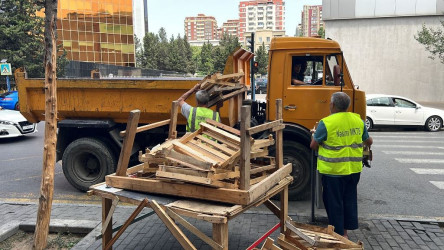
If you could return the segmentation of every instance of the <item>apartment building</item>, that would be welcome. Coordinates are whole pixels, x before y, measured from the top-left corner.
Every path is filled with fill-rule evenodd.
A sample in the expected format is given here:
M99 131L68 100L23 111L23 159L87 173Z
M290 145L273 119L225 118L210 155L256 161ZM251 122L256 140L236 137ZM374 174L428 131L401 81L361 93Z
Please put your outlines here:
M237 19L235 20L227 20L227 22L224 22L222 26L218 29L218 39L221 39L222 35L225 33L232 36L238 37L239 35L239 20Z
M239 41L242 43L246 43L245 34L255 32L259 30L280 31L285 31L285 4L284 0L255 0L251 1L240 1L239 6Z
M207 16L203 14L199 14L195 17L186 17L184 21L184 30L186 35L189 42L196 41L217 40L218 36L217 29L217 22L214 16Z
M321 27L323 28L324 27L324 23L322 20L322 5L318 5L312 6L308 5L304 5L303 10L301 14L301 32L302 36L307 37L309 37L318 36L318 32Z

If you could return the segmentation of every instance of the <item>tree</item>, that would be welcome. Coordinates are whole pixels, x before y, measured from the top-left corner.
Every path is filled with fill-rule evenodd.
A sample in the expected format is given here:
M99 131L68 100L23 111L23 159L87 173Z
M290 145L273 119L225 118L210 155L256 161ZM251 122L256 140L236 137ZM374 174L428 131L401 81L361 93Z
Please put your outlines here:
M225 65L227 57L237 48L241 46L239 42L237 37L224 33L222 36L222 38L219 43L219 46L215 48L214 55L214 70L216 71L223 72Z
M213 45L209 43L204 43L201 50L200 57L199 67L200 71L204 74L210 74L214 72L214 60L212 56L213 55L212 51L213 49Z
M319 31L318 29L318 34L321 38L325 38L325 31L323 27L320 27Z
M168 41L166 32L164 28L162 28L164 27L160 28L158 33L159 41L160 42L158 46L157 69L162 70L168 70L169 68L168 56L169 52L168 51L170 46Z
M145 35L145 36L143 40L143 49L144 47L141 65L141 67L151 69L158 69L159 45L159 40L158 36L151 32L150 32Z
M262 44L256 51L256 60L258 63L258 73L262 75L266 75L267 73L268 57L268 53L265 49L265 45L263 42Z
M134 34L134 39L136 55L136 67L143 67L144 57L144 53L142 44L139 38Z
M20 67L25 67L29 77L44 77L44 71L43 62L44 54L44 42L43 33L44 19L36 14L41 11L44 5L44 1L26 0L9 0L7 1L0 1L0 59L7 59L14 70ZM66 53L61 50L62 46L58 46L58 64L57 71L59 76L63 75L64 71L64 67L67 63L66 57Z
M437 56L440 59L441 63L444 63L444 30L440 28L427 28L424 23L422 27L422 28L414 37L418 42L425 46L426 51L430 52L431 54L430 58L434 60ZM442 26L444 27L444 21L440 21Z

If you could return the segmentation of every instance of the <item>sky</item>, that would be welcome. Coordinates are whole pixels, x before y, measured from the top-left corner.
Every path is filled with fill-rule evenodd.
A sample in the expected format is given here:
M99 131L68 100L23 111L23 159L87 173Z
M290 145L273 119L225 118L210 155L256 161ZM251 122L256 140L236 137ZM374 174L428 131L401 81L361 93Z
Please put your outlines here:
M148 0L148 13L149 31L157 34L160 28L164 27L167 33L168 37L179 34L183 37L184 31L184 21L187 16L196 16L199 14L204 14L207 16L214 16L219 27L228 20L239 18L238 8L240 0ZM297 25L301 22L301 13L304 5L322 5L322 0L285 0L285 24L286 36L294 36Z

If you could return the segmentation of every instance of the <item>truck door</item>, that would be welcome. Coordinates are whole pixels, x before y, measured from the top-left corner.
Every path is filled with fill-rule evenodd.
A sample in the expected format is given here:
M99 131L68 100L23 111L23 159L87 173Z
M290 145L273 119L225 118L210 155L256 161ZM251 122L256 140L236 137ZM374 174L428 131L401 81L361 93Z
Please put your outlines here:
M307 128L312 128L316 122L330 114L329 105L332 93L340 91L342 87L334 85L332 76L333 66L337 64L336 56L327 57L322 55L289 55L287 59L284 79L283 98L283 117L285 121L290 121L294 123L302 125ZM353 99L353 91L350 87L344 86L343 90Z

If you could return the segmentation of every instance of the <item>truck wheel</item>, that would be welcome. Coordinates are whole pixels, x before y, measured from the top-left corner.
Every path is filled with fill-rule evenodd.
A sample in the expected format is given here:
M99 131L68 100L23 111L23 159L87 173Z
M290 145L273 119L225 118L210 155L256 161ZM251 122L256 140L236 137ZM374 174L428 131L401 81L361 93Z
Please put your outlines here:
M308 198L310 194L311 166L310 168L311 163L310 158L311 158L311 154L310 150L301 144L293 141L284 141L283 150L283 158L284 164L288 163L292 163L292 172L291 174L294 178L293 182L289 187L289 200L304 200Z
M110 174L115 170L116 161L113 156L112 150L104 143L98 139L90 138L81 138L70 143L64 152L62 160L62 167L65 176L71 185L82 191L88 191L90 186L104 181L106 175Z

